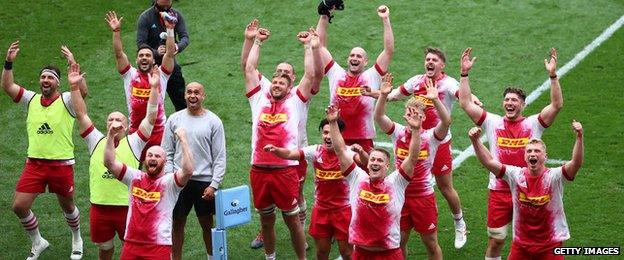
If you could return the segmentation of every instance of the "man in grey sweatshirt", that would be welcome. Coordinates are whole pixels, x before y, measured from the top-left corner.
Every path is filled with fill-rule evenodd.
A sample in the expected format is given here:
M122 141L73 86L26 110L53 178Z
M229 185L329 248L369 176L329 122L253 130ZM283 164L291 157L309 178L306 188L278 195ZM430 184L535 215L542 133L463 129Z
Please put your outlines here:
M165 172L172 172L181 167L182 152L180 142L175 136L176 129L181 128L186 129L187 141L191 152L194 156L194 171L190 180L180 194L173 213L173 244L172 249L173 259L181 259L184 239L184 229L187 217L192 207L195 207L195 211L203 231L203 237L209 259L212 259L212 250L211 229L213 225L213 217L215 213L215 203L214 196L216 191L223 180L226 166L226 153L224 128L222 122L218 116L202 106L205 96L204 87L195 81L186 86L184 95L186 102L187 108L179 111L171 115L166 123L164 136L162 144L167 156L167 161L165 167Z

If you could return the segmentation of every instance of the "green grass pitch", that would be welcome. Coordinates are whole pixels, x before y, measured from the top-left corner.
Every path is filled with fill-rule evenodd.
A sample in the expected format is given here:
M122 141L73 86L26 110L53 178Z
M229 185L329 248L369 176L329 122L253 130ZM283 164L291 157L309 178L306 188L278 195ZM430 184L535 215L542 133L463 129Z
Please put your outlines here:
M347 1L345 11L337 13L328 31L328 47L337 61L343 65L351 48L360 44L374 59L382 49L382 27L374 8L383 3L390 7L395 39L395 54L390 68L397 82L403 82L413 75L421 73L424 46L435 46L444 49L447 55L447 73L459 78L458 60L462 50L470 46L478 59L471 73L471 86L489 111L501 113L501 93L505 86L516 85L530 92L547 79L542 60L547 57L549 48L556 47L559 52L559 67L563 66L605 29L624 14L624 1L543 0L511 1L478 0L474 1L419 1L399 0ZM619 30L561 79L565 105L553 126L544 135L552 159L570 159L574 138L569 126L572 119L582 121L585 129L585 163L575 182L566 187L564 200L572 238L566 242L566 246L621 246L624 239L621 217L624 212L624 179L621 174L624 142L623 54L624 30ZM285 60L293 62L300 77L303 73L303 50L295 38L297 32L317 24L316 1L293 0L285 1L253 0L231 1L181 0L173 3L185 15L191 42L189 48L178 56L187 82L198 81L207 86L205 106L220 116L225 124L228 154L227 173L224 186L229 187L248 183L250 139L250 110L244 95L244 80L239 68L239 58L244 26L255 16L273 33L263 47L259 70L270 74L278 62ZM124 17L122 31L125 52L134 58L136 19L151 1L80 1L76 0L30 1L5 0L0 11L0 49L4 52L15 39L21 40L21 51L14 65L15 82L29 89L39 91L37 74L41 67L50 63L64 66L59 46L68 45L85 72L90 91L87 101L90 116L98 126L103 127L106 115L115 109L127 113L122 90L122 81L115 70L110 31L104 20L106 10L115 10ZM30 242L11 209L13 192L26 157L25 109L12 103L5 94L0 99L0 175L0 231L0 259L23 259L29 252ZM459 193L470 233L466 246L459 251L453 248L453 226L446 201L439 195L439 241L446 259L483 259L487 237L485 229L487 185L487 173L472 156L454 171L454 184ZM32 207L39 220L42 234L52 245L39 259L67 259L71 246L70 233L54 196L43 193ZM76 202L82 213L81 225L86 259L97 259L97 248L89 241L88 208L88 155L85 145L76 132L74 136L77 163L75 167ZM263 251L248 249L259 228L258 218L255 214L252 223L228 231L230 259L263 259ZM199 226L191 214L187 228L184 256L188 259L206 259ZM320 139L316 127L328 102L327 83L323 81L320 94L312 101L308 125L309 141L313 143ZM466 134L472 123L456 104L453 114L454 149L463 150L470 144ZM286 259L295 258L283 221L278 219L277 256ZM411 235L409 259L423 258L427 255L416 234ZM536 113L549 102L548 92L526 108L525 114ZM403 105L392 102L387 109L391 117L398 120ZM308 204L312 205L312 185L309 180L306 189ZM62 69L62 89L67 90L66 69ZM314 247L308 251L308 258L314 258ZM387 137L380 133L378 141L388 141ZM339 256L335 247L331 257ZM169 114L173 106L167 101ZM121 248L116 244L116 257ZM508 243L503 256L509 251Z

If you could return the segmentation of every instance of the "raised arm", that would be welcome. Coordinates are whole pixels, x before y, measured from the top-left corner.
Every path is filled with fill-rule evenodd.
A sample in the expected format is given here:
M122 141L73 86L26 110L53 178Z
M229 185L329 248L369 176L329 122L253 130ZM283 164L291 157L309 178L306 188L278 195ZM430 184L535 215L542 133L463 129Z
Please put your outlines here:
M389 17L390 13L389 9L386 5L382 5L377 8L377 15L382 19L384 33L383 36L384 49L378 57L376 61L382 71L388 71L389 66L394 52L394 38L392 29Z
M10 45L9 49L8 49L2 74L2 85L3 89L12 100L15 100L19 93L21 88L20 86L14 83L14 79L13 75L12 64L16 57L19 52L19 41L15 41Z
M484 145L479 139L481 134L482 129L478 127L474 127L470 129L468 134L471 140L476 156L482 165L491 172L497 175L501 170L504 165L493 158L488 150Z
M124 165L121 162L116 160L115 155L115 137L120 134L123 130L123 125L119 122L114 122L108 130L107 136L107 140L105 148L104 157L104 164L108 171L118 178Z
M337 121L339 117L339 110L335 105L330 105L326 110L326 117L329 122L330 130L330 136L334 150L336 154L339 159L341 170L344 173L354 162L352 157L350 157L346 151L346 147L345 142L340 132L339 127Z
M298 160L302 159L300 154L298 150L292 150L285 148L281 147L277 147L273 144L269 144L263 147L264 151L269 152L270 152L281 158L291 160Z
M364 168L368 165L369 155L360 145L356 143L351 145L351 150L356 153L356 154L354 158L356 164L361 166Z
M327 15L320 15L317 25L316 30L319 40L321 47L321 54L320 52L321 58L321 62L322 66L324 66L328 64L333 58L330 52L328 51L327 46L327 29L329 18Z
M185 186L186 184L193 174L194 168L193 156L188 145L186 137L186 133L184 128L178 128L175 133L176 137L179 139L182 152L181 169L175 173L178 181L181 186Z
M408 155L406 159L401 163L401 167L405 173L409 176L413 176L414 165L416 165L420 151L421 143L420 132L422 121L422 116L416 111L411 111L406 115L403 116L409 126L412 134L411 136Z
M177 53L175 42L175 30L176 24L166 19L163 19L165 24L167 37L166 38L165 46L166 50L165 54L163 55L162 62L161 66L162 66L164 70L170 73L173 71L175 54Z
M575 132L576 136L576 140L574 146L572 154L572 159L563 165L564 169L570 179L574 179L578 171L583 164L584 156L583 132L581 123L574 120L572 124L572 127Z
M250 51L248 57L245 69L246 88L246 92L250 91L257 87L259 83L257 68L259 60L260 53L260 49L264 41L268 39L270 35L270 31L263 28L259 28Z
M552 47L549 60L544 60L545 67L549 74L551 86L550 97L551 101L550 104L543 108L540 113L540 117L545 125L550 126L554 121L558 113L561 109L563 105L563 100L562 93L558 78L556 73L557 65L557 52L555 48Z
M68 65L71 69L71 65L77 63L72 52L70 51L68 47L63 45L62 47L61 45L61 52L63 56L67 59ZM84 84L79 84L79 88L81 95L84 99L88 94L88 89L85 81Z
M189 35L186 26L185 20L183 16L180 12L176 12L177 18L177 22L175 25L175 31L177 35L178 41L179 42L175 43L175 37L174 40L174 44L175 54L180 53L186 49L190 43Z
M382 79L382 83L380 89L380 94L375 106L374 115L374 119L384 133L388 133L393 127L394 123L386 114L386 108L387 98L388 94L392 91L392 87L393 75L390 73L386 73Z
M444 105L440 100L438 94L438 89L429 77L426 82L426 92L427 90L426 98L432 100L440 121L434 130L435 137L441 140L448 134L449 129L451 122L451 118L450 114Z
M474 63L477 57L471 58L471 48L466 48L461 56L460 63L461 73L459 91L459 102L461 107L472 120L474 123L478 123L481 117L484 109L473 102L471 90L469 84L468 74Z
M123 50L123 46L121 36L121 22L123 19L123 17L117 18L116 11L109 11L106 16L106 20L109 26L112 31L113 38L112 39L114 52L116 60L117 70L121 71L131 65L127 56Z
M87 85L83 77L80 73L80 64L74 63L70 65L68 76L68 80L70 85L71 94L71 98L73 106L79 126L79 132L82 133L86 131L90 127L93 125L91 119L88 117L86 104L80 90L82 85Z
M139 129L143 135L147 138L151 137L151 135L153 128L158 116L158 102L160 94L159 92L160 86L160 70L154 65L148 79L150 86L150 95L148 101L145 118L143 118L139 126Z
M255 18L246 26L244 34L244 40L241 53L240 62L242 72L245 73L246 66L249 53L253 45L255 37L256 37L256 33L259 27L259 23L258 19Z

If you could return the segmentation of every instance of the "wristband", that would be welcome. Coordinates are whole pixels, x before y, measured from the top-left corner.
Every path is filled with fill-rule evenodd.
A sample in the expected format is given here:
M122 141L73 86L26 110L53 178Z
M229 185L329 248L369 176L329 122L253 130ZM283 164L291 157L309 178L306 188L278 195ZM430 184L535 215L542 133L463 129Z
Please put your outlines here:
M120 32L120 28L118 28L116 29L111 30L114 32Z
M6 70L11 70L12 68L12 66L13 62L7 61L5 59L4 68Z
M254 42L254 44L257 44L258 46L262 46L262 41L258 40L260 39L255 39Z
M170 28L168 28L166 29L167 35L167 37L175 37L174 33L174 29Z
M557 77L557 75L549 75L550 79L556 79Z
M468 73L464 73L466 74L460 74L461 77L468 77Z

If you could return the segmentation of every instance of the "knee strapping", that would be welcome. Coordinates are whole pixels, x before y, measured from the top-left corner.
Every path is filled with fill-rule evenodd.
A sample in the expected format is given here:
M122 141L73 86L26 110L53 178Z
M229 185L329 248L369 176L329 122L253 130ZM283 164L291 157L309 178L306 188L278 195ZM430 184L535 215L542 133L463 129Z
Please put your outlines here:
M102 243L95 243L97 247L101 250L106 251L112 249L113 249L114 246L113 239L110 240Z
M305 212L307 209L307 202L304 200L303 199L302 203L299 204L299 207L300 211Z
M259 209L257 210L260 215L270 215L275 214L275 205L272 205L268 207L263 209Z
M290 216L297 215L300 211L300 207L297 205L295 208L289 211L282 211L282 214L285 216Z
M497 228L487 228L488 236L492 238L497 239L503 240L506 238L507 234L508 225L504 225L504 226Z

